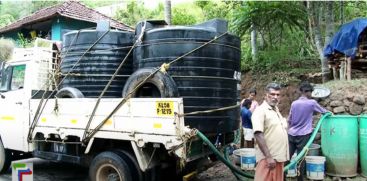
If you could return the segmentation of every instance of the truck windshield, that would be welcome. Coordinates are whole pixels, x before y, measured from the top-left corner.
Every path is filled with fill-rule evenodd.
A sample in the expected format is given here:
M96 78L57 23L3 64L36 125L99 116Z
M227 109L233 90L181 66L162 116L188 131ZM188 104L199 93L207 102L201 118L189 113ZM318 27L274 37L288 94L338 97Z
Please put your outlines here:
M15 65L17 66L13 66L12 74L11 79L10 90L15 90L22 89L24 87L25 69L25 65Z
M16 65L14 66L9 66L2 72L1 83L0 91L3 92L11 90L15 90L22 89L24 86L25 68L27 67L24 65Z
M1 80L1 84L0 91L3 92L8 91L9 89L9 82L11 81L9 81L11 77L12 68L13 67L9 66L2 72Z

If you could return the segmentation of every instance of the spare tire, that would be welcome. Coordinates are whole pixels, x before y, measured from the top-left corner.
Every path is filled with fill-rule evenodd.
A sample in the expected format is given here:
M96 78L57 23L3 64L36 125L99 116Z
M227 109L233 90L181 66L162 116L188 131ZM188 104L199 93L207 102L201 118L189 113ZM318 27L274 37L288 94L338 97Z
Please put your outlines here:
M55 97L60 98L84 98L84 97L83 93L79 90L75 88L71 87L65 87L61 89L56 93Z
M172 77L159 71L158 71L131 95L131 97L162 97L160 98L179 97L177 86L175 82ZM128 79L125 84L122 94L123 97L125 97L139 85L152 73L157 70L153 68L143 68L134 72Z

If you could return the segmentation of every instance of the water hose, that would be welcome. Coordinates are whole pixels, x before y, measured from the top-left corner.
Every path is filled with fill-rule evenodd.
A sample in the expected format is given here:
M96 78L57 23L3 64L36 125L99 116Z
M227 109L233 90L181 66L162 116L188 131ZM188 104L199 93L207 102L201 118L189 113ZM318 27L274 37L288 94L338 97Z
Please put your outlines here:
M196 131L196 135L201 139L202 139L204 143L206 143L213 152L217 157L217 158L221 161L234 172L241 176L248 178L254 178L254 175L244 172L235 166L222 155L216 148L208 139L205 135L198 130L194 130Z
M325 118L326 118L332 114L329 112L328 112L324 114L323 115L319 121L310 138L301 152L297 154L296 158L291 160L289 164L284 167L284 172L288 171L288 169L297 163L298 163L298 161L304 157L306 152L308 151L309 147L312 143L313 142L316 135L321 126L321 125Z

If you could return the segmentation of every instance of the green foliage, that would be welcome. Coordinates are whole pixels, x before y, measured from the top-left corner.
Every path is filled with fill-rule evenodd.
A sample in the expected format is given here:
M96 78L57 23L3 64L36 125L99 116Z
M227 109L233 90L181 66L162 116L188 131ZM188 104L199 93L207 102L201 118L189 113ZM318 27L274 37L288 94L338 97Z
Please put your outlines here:
M280 44L275 47L271 48L260 49L258 53L258 59L256 62L252 60L251 49L249 42L249 38L245 39L242 43L242 59L241 66L242 70L253 70L262 72L266 72L276 70L285 70L290 71L293 69L308 69L318 67L318 62L317 55L310 43L304 43L307 38L307 33L303 31L288 31L285 33L285 37Z
M99 7L112 5L118 3L122 1L116 0L81 0L81 2L85 5L90 8L95 8Z
M188 12L184 9L175 8L177 9L173 9L173 11L172 24L177 25L192 25L198 22L195 17L195 16L185 13Z
M197 1L196 0L195 5L201 8L203 12L206 21L207 20L215 18L219 18L229 20L231 20L232 17L234 12L235 11L240 8L243 2L239 1Z
M160 20L164 19L164 7L162 3L159 4L157 8L153 9L149 9L144 7L143 1L132 1L127 4L127 8L118 10L114 18L128 25L133 27L140 21L147 20L151 19ZM186 3L182 4L176 6L172 8L172 24L177 25L190 25L198 23L203 20L203 15L201 9L194 5L195 4Z
M233 17L233 29L240 37L247 33L251 32L251 26L254 25L259 32L264 35L269 35L269 38L275 38L286 29L294 30L299 29L305 29L307 20L307 13L305 7L299 2L268 2L267 3L261 2L246 2L239 11L236 12Z
M5 15L0 15L0 27L3 27L12 23L14 20L13 16L9 14L3 14Z
M115 15L114 18L130 26L134 27L138 22L149 19L164 19L163 16L163 9L164 9L162 4L159 5L157 9L153 10L148 9L144 7L144 5L142 1L132 1L127 4L127 8L118 10Z
M22 33L18 33L18 36L17 43L20 47L25 48L32 47L33 45L33 41L31 39L25 38L23 34Z
M54 6L58 4L63 3L63 1L61 0L50 0L52 1L48 0L32 0L31 3L31 10L30 14L35 12L41 9L48 7Z
M13 1L2 1L1 5L0 6L0 15L4 15L7 14L13 17L14 20L16 20L27 15L31 13L31 7L30 9L31 3L32 2L26 1L27 2Z
M365 18L367 15L366 6L366 2L364 1L346 1L342 2L339 2L339 6L338 9L335 9L335 12L340 12L340 6L342 6L342 10L344 10L345 11L341 14L336 14L341 18L339 19L344 19L344 23L345 23L359 17L361 17Z
M193 4L187 3L185 4L181 4L177 6L173 7L172 20L172 24L175 25L191 25L195 24L200 23L203 21L203 15L201 9Z
M0 61L8 60L12 54L14 47L15 46L13 41L10 39L8 39L0 38Z
M304 5L300 2L244 2L241 8L236 10L232 17L232 28L236 34L237 34L245 40L242 44L242 60L241 64L242 70L252 70L262 72L266 72L276 70L284 70L289 71L295 68L301 69L317 67L317 55L311 43L308 42L308 32L306 31L307 23L307 13ZM252 25L256 26L257 36L257 44L263 43L258 47L257 61L252 60L251 48L249 35L252 30Z
M7 25L19 19L31 14L32 13L46 7L52 6L64 2L60 0L55 0L51 1L47 0L39 1L41 0L33 0L31 1L2 1L0 5L0 27L6 26Z

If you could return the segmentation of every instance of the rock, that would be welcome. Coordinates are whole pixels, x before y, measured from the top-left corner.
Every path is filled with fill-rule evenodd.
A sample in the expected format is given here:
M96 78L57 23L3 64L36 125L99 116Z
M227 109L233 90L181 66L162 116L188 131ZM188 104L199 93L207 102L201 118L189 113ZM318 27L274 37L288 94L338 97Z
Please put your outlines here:
M339 100L335 100L330 102L330 106L334 107L343 106L343 102Z
M330 111L334 110L333 109L331 106L327 106L326 109Z
M333 113L338 114L336 113L341 113L345 112L345 110L344 106L338 106L340 107L336 107L333 109Z
M350 106L352 102L351 103L348 99L344 99L343 102L344 106L348 106L349 107Z
M355 93L351 92L349 92L349 91L345 93L348 100L352 101Z
M330 103L330 99L326 99L321 101L320 100L319 104L325 107L326 106Z
M359 105L364 105L365 104L365 100L364 96L358 95L356 96L354 96L353 101L355 103Z
M363 109L363 112L366 113L367 113L367 107L366 105Z
M342 100L344 96L342 92L337 91L337 92L331 94L330 96L330 100L334 101L335 100Z
M341 181L343 180L339 177L334 177L333 176L332 181Z
M354 103L353 102L349 108L349 110L350 114L354 115L358 115L362 113L364 106L359 105Z

